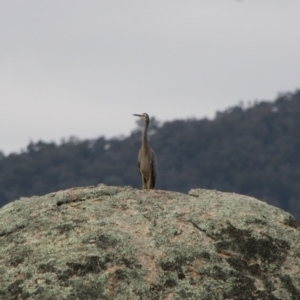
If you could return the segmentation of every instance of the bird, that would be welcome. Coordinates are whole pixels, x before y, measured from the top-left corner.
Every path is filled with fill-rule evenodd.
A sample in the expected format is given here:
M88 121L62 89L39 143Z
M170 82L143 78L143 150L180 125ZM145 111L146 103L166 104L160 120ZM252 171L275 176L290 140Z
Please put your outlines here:
M139 151L138 156L138 165L139 171L141 175L142 181L142 189L154 189L156 180L157 172L157 164L156 157L155 153L149 144L147 134L148 128L150 121L149 116L146 112L142 114L132 114L138 117L144 122L144 127L142 137L142 145Z

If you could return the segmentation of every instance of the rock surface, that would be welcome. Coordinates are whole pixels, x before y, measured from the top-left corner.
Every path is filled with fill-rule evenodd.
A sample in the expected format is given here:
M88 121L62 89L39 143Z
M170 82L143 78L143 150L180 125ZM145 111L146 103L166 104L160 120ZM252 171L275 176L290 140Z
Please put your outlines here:
M22 198L7 205L0 209L0 299L108 299L249 299L300 299L300 226L289 214L256 199L241 195L200 189L191 190L188 195L160 190L143 191L134 189L100 185L96 187L76 188L49 194L41 197Z

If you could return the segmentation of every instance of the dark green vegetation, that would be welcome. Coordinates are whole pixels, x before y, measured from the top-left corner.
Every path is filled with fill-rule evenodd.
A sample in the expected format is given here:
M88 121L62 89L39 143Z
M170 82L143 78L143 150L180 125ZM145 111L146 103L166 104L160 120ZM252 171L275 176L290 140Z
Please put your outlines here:
M158 168L157 189L171 190L185 192L196 187L234 192L253 196L292 213L298 220L300 217L300 90L293 93L281 95L273 102L260 102L246 108L240 105L217 114L214 120L201 119L179 120L159 125L158 121L152 120L151 145L158 157ZM140 127L126 138L104 139L104 137L94 140L79 141L73 138L60 144L39 142L29 144L26 151L20 154L13 154L3 157L0 162L0 199L2 205L21 196L41 195L46 193L76 186L96 185L101 182L112 185L140 187L141 183L137 167L137 155L141 141ZM128 122L134 122L128 115Z

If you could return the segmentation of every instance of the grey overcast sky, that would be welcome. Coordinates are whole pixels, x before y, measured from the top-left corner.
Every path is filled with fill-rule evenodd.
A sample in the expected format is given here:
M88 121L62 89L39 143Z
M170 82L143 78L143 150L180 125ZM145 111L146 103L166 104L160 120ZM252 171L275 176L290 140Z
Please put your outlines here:
M127 135L135 128L135 119L131 114L145 112L161 121L177 119L213 117L217 110L221 111L242 101L273 100L279 92L294 91L300 87L300 0L154 0L148 1L138 0L63 0L1 0L0 5L0 94L1 108L0 131L0 149L6 154L24 149L30 141L59 141L72 135L81 139Z

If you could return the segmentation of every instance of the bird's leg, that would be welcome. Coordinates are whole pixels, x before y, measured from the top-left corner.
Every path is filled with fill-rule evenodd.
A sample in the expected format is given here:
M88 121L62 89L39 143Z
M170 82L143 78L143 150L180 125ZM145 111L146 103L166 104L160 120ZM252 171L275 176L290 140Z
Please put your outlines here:
M151 177L152 179L151 172L149 178L147 181L147 189L149 190L151 187Z
M145 186L145 182L143 174L141 177L142 179L142 189L143 189L147 188Z

